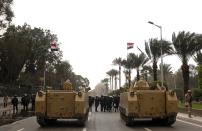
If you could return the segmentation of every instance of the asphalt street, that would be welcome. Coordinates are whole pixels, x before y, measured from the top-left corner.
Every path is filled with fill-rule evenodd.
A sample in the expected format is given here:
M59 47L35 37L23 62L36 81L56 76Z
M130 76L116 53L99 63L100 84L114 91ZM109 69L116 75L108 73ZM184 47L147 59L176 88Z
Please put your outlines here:
M5 125L0 127L0 131L202 131L202 123L196 123L188 121L181 119L177 119L176 123L171 127L166 127L153 124L151 121L142 121L134 122L134 125L131 127L127 127L124 122L120 119L119 114L119 113L101 112L97 112L97 113L93 112L91 113L90 111L88 120L85 127L78 127L78 125L76 121L73 122L65 120L60 120L57 124L50 127L42 128L38 125L36 121L36 117L32 117L12 123L8 125Z

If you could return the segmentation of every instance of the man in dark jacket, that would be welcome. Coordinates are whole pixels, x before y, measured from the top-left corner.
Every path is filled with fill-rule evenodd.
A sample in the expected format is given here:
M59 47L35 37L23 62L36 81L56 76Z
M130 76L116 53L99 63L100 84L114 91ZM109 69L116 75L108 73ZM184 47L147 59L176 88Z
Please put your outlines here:
M99 103L100 101L98 96L96 96L95 101L95 110L97 113L97 109L99 105Z
M15 95L13 99L12 98L11 102L13 106L13 114L17 113L18 111L18 99L16 95Z

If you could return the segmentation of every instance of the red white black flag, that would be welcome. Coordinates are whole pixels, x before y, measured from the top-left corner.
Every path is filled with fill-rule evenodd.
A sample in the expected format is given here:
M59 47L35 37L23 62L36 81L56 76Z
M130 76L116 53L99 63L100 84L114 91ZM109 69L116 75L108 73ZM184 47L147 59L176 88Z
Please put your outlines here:
M133 48L134 43L128 42L127 45L127 49L129 49Z
M58 51L57 44L55 40L50 43L51 49L51 51Z

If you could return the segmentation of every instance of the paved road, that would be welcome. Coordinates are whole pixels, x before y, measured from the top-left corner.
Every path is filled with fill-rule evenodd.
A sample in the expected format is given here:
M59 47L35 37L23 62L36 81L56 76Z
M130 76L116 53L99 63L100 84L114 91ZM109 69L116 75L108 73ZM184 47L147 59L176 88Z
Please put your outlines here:
M125 124L119 117L119 113L102 113L100 112L96 113L94 112L89 114L89 118L86 127L77 127L77 123L75 122L62 121L55 126L45 128L41 128L36 122L36 117L32 117L7 125L2 126L0 127L0 131L201 131L202 129L202 124L195 124L191 122L187 122L183 120L177 120L177 122L171 127L166 127L155 125L149 124L152 122L138 122L134 123L134 126L130 127L125 126Z

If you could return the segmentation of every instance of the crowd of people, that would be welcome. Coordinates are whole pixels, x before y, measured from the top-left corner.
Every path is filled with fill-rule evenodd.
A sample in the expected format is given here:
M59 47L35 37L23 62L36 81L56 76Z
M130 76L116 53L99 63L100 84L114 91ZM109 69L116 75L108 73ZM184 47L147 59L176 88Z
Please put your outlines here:
M89 96L89 105L90 111L92 111L92 107L94 104L95 108L95 112L98 112L99 109L97 108L100 107L100 111L103 112L109 112L113 111L117 112L119 107L120 97L118 96L103 96L99 97L97 96L95 97Z
M13 99L12 97L11 100L11 104L13 107L13 114L17 114L19 109L19 105L20 103L23 107L23 111L28 111L29 104L31 103L31 110L34 111L35 105L35 95L29 95L25 94L21 97L17 97L17 95L14 95ZM8 96L4 96L3 101L3 108L7 108L8 104L9 97ZM3 112L4 115L6 112ZM19 100L20 99L22 100Z

